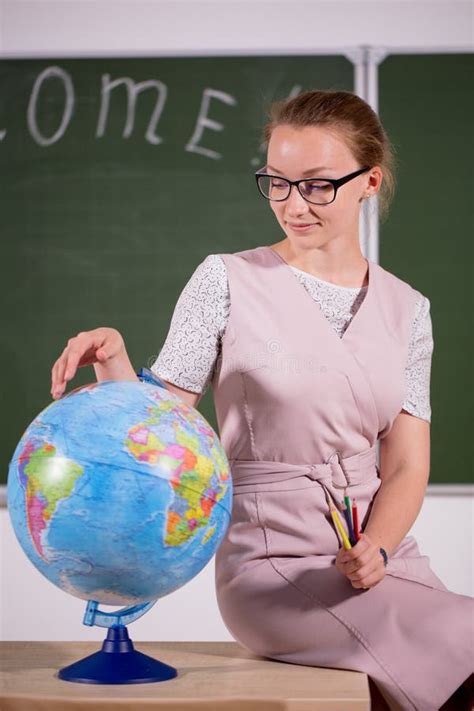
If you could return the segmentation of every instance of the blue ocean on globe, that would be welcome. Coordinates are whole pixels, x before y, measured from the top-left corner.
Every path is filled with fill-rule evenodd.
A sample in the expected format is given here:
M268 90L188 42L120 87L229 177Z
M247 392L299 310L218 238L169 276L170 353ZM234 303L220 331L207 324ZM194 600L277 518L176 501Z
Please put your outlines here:
M50 581L64 591L82 599L110 605L132 605L160 598L179 588L198 574L213 556L224 536L230 521L232 502L232 486L228 460L217 434L199 412L165 388L139 381L106 381L77 388L45 408L32 422L21 437L10 462L7 489L8 508L14 531L23 550L36 568Z

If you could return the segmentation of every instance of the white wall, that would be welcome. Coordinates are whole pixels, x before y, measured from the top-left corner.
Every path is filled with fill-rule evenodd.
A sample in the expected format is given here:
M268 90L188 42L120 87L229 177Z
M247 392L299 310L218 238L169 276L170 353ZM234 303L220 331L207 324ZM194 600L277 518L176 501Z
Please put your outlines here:
M422 2L415 0L373 0L362 2L354 0L219 0L204 2L200 0L121 0L4 0L0 5L0 52L42 53L46 56L95 54L154 53L194 53L209 54L213 52L261 53L310 52L344 46L353 47L368 45L391 47L458 48L472 45L472 3L458 0L434 0Z
M0 571L2 582L0 593L0 638L6 640L98 640L104 638L104 630L83 626L82 621L86 603L62 592L40 574L31 564L23 552L12 529L7 510L3 507L0 511ZM421 553L429 556L432 569L452 592L468 595L474 595L473 563L471 554L473 529L472 524L474 509L472 497L454 496L449 497L427 496L417 520L408 534L416 537ZM129 631L132 639L144 641L167 641L171 640L216 641L233 640L222 622L217 606L214 587L214 560L212 559L199 575L182 588L161 600L144 616L131 625ZM117 608L104 606L104 610L111 611Z
M430 2L378 0L364 2L333 0L327 2L291 0L218 0L211 2L196 0L151 1L85 0L80 1L4 0L0 4L0 56L110 56L152 54L267 54L340 52L342 48L351 53L366 45L393 51L472 51L472 4L468 2L434 0ZM41 576L26 558L13 533L7 510L0 510L0 639L77 640L103 639L103 631L81 625L85 603L63 593ZM430 557L432 568L453 592L474 595L472 548L473 528L473 501L465 486L449 496L445 487L429 487L421 512L410 533L416 537L422 552ZM212 560L197 577L180 590L158 602L150 612L131 626L131 636L137 640L231 640L219 614L214 593L214 564Z

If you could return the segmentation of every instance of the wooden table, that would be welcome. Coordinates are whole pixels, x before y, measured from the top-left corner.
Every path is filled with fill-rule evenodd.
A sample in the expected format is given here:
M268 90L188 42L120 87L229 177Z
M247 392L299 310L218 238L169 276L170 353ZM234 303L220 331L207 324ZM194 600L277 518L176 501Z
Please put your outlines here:
M87 684L64 681L57 677L58 669L100 649L100 642L1 642L0 647L0 708L4 711L93 711L101 709L127 711L137 711L142 708L148 711L334 711L370 711L370 695L367 675L351 671L311 667L275 661L253 655L235 642L133 642L136 649L178 669L178 677L166 681L142 684L112 685Z

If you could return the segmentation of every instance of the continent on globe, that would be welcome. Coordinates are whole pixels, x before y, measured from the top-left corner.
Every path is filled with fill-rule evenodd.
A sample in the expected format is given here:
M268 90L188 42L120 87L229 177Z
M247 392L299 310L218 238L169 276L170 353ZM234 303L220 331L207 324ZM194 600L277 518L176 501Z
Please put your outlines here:
M24 491L27 516L27 526L36 551L43 559L47 560L42 540L47 530L48 525L56 510L59 502L70 495L78 478L83 475L83 467L76 463L66 458L58 456L56 447L46 441L32 439L27 441L19 455L18 473L20 484ZM53 469L60 470L61 476L51 476ZM50 467L54 460L54 468Z
M207 526L214 506L226 493L228 476L226 462L216 447L212 448L213 459L200 453L201 446L197 437L186 433L177 420L179 408L175 404L159 399L156 406L148 407L149 418L131 428L125 441L125 446L136 461L151 464L159 463L160 475L169 480L173 495L167 511L166 530L163 539L164 544L170 546L179 546L194 536L199 529ZM166 423L165 416L168 411L173 418L170 424L174 431L173 442L165 444L153 429L159 425L162 429ZM212 441L214 434L210 428L204 428L200 422L199 433L206 436ZM214 529L210 529L205 535L203 542L207 542L213 534ZM216 459L220 470L215 471ZM185 410L189 421L189 410Z

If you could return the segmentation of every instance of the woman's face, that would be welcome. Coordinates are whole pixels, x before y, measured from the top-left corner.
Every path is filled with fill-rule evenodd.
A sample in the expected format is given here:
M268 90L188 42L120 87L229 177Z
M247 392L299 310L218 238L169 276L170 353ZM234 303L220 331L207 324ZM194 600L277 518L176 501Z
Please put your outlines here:
M294 185L289 196L285 201L269 201L270 206L289 240L302 246L326 242L335 237L344 237L351 239L358 237L359 215L362 198L377 191L382 179L380 167L358 176L339 188L334 202L324 205L311 204L304 199ZM274 129L268 145L266 172L293 180L305 178L340 178L362 167L358 165L340 133L321 127L311 127L295 128L285 124ZM309 228L302 230L295 229L297 225L308 224Z

